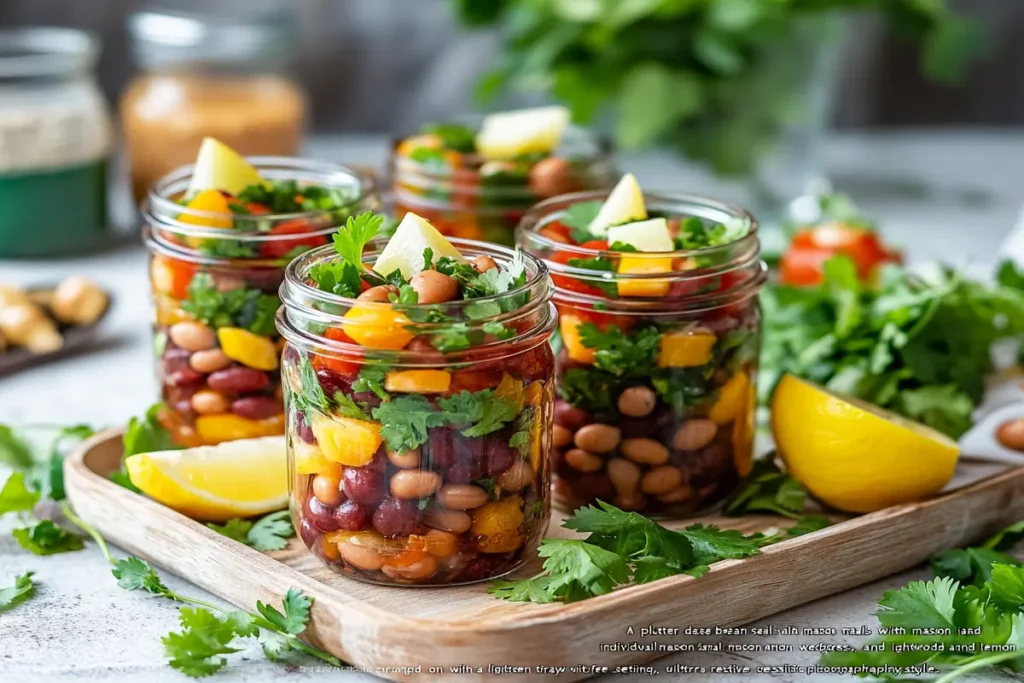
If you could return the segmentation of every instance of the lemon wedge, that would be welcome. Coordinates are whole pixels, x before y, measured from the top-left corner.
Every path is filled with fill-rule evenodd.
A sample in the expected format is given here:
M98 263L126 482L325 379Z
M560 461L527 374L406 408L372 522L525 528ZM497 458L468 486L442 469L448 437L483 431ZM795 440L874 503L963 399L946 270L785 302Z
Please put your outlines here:
M666 218L654 218L646 220L619 225L607 229L607 239L610 244L621 242L632 246L640 252L670 252L675 249Z
M125 465L132 483L153 499L194 519L205 521L225 521L232 518L253 516L285 508L288 504L288 478L285 436L272 436L226 442L217 445L135 454L125 459Z
M641 221L648 218L642 191L638 182L634 175L626 173L613 189L595 217L588 226L589 231L596 236L603 236L607 234L609 227L633 221Z
M186 196L190 197L205 190L220 190L236 195L248 186L261 184L265 182L256 169L234 150L223 143L211 137L204 137L197 156L188 190Z
M485 117L480 130L476 137L476 149L483 158L491 160L504 160L535 152L547 153L555 149L559 144L570 119L570 112L563 106L550 106L490 114Z
M779 453L791 474L815 496L830 506L849 512L864 513L925 498L939 492L952 478L959 453L959 444L937 431L854 398L841 396L787 374L780 382L771 401L771 429Z
M424 269L424 249L431 248L434 262L443 257L449 257L461 262L467 261L458 250L435 228L427 220L413 213L407 213L373 265L375 271L385 276L398 269L405 278L410 278Z

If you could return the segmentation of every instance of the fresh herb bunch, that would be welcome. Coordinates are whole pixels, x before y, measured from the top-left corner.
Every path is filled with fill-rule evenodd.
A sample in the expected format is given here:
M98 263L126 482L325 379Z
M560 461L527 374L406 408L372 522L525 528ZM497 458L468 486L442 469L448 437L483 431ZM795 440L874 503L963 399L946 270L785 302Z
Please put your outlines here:
M740 516L752 514L775 514L795 520L795 524L784 531L787 537L793 537L819 530L831 525L831 520L823 514L806 514L807 493L803 486L790 475L779 468L772 453L755 461L751 470L740 482L724 504L723 511L727 516Z
M825 666L868 667L891 674L893 670L926 665L943 672L939 682L951 681L969 673L984 672L992 667L1014 672L1024 670L1024 569L1015 558L998 551L1019 539L1024 523L1017 523L979 547L947 551L932 558L931 565L936 577L929 582L917 581L883 595L876 616L887 633L859 651L829 653L821 659Z
M780 130L792 121L794 104L816 65L807 55L829 34L842 13L860 10L883 12L896 32L921 44L922 69L928 77L943 82L956 82L983 44L978 26L955 17L943 0L924 2L885 2L878 0L690 0L605 1L597 0L454 0L455 11L465 25L503 27L503 49L497 68L480 81L479 95L486 100L505 87L546 90L570 108L576 121L587 124L606 111L616 112L615 137L620 146L631 147L659 142L670 145L689 158L703 161L722 173L740 174L750 171L759 155L775 143Z
M223 327L241 327L261 336L271 336L277 333L274 317L280 304L279 298L273 294L266 294L256 289L243 287L223 292L219 291L212 276L207 273L197 273L192 279L187 289L187 299L181 304L183 309L205 324L215 329Z
M982 399L984 378L993 370L989 349L995 340L1024 334L1024 291L1007 285L990 286L968 280L961 274L942 268L924 277L897 266L882 267L877 286L860 284L854 262L840 255L824 265L824 283L815 287L766 286L760 298L764 312L764 337L759 388L765 403L782 375L788 372L848 395L868 401L928 425L955 438L971 427L971 414Z

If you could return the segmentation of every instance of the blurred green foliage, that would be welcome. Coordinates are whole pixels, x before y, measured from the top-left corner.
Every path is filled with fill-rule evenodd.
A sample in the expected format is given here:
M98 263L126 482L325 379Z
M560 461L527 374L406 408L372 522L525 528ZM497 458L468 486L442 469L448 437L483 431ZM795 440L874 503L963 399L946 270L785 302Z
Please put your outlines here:
M480 81L478 94L484 102L505 88L547 91L571 108L574 120L585 125L604 112L613 113L615 141L625 149L659 143L670 145L688 158L704 162L721 174L744 174L776 140L781 129L803 116L809 70L815 67L818 44L836 37L833 32L850 12L863 11L883 13L895 33L920 45L922 71L932 80L955 84L982 47L982 31L976 23L955 16L942 0L453 0L459 19L468 27L500 26L503 33L503 48L497 67Z

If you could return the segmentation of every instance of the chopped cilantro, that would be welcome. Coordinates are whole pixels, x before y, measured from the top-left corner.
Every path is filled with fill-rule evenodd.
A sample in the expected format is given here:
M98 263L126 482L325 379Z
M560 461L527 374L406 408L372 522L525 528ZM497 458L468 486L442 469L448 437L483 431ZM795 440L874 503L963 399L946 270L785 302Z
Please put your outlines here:
M213 277L208 273L197 273L192 279L187 289L187 298L182 304L182 309L193 315L202 322L215 329L223 327L241 327L261 336L272 336L276 334L276 327L274 317L281 302L275 294L266 294L259 290L251 288L239 288L220 293Z
M570 228L571 236L575 242L582 243L595 238L588 228L590 224L597 216L603 203L599 201L587 201L574 204L567 208L560 218L560 222Z

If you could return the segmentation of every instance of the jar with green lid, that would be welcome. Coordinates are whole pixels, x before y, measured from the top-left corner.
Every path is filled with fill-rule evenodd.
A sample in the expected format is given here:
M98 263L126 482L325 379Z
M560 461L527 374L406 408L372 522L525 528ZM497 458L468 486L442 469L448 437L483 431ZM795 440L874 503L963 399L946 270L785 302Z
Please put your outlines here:
M79 253L102 246L113 238L107 215L107 176L112 137L111 117L92 73L100 50L98 40L84 32L62 28L17 28L0 30L0 257L40 257Z

